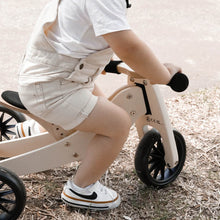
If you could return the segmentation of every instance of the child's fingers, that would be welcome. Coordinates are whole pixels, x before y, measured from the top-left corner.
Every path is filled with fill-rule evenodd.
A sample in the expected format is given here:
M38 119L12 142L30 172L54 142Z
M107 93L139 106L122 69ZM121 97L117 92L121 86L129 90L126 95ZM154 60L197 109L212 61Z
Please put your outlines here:
M164 63L164 66L167 68L171 75L172 77L175 73L179 72L182 72L182 69L180 67L173 65L175 64L169 63Z

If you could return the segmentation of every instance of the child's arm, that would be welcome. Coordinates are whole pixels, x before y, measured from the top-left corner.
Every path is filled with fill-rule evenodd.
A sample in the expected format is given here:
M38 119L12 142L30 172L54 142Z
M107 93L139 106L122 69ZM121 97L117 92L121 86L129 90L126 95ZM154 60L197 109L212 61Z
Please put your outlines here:
M170 80L172 75L182 70L181 69L169 63L169 68L167 68L162 64L159 61L148 46L135 35L133 31L129 30L120 31L107 34L103 35L104 38L119 58L122 60L136 72L145 78L149 79L152 84L168 84Z

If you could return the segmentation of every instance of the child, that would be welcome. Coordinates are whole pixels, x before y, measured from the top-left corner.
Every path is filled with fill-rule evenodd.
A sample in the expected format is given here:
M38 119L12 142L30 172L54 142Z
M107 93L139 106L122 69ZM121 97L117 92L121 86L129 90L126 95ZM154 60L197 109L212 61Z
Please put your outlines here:
M181 70L170 63L167 67L159 62L147 45L134 34L129 25L126 18L126 13L129 2L124 0L53 0L46 5L39 18L32 34L20 72L19 81L19 95L24 105L29 111L45 120L58 125L67 130L74 129L86 132L92 132L96 134L89 146L86 154L73 180L68 180L61 195L62 200L67 204L76 207L103 210L115 208L120 204L120 197L115 191L104 186L98 181L117 156L127 138L131 123L128 115L124 110L107 100L94 82L96 77L101 73L112 57L114 51L118 57L130 66L136 72L142 76L149 79L151 83L168 84L172 75Z

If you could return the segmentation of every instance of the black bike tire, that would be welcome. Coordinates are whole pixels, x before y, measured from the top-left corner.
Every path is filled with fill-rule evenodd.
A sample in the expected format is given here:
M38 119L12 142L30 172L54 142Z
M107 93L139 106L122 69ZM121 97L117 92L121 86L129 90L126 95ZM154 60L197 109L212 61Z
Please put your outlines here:
M159 187L163 187L169 184L175 180L180 173L184 165L184 164L186 157L186 147L185 142L183 137L178 131L174 130L174 137L176 142L179 158L179 162L175 168L174 174L166 180L162 181L155 179L149 174L148 167L148 161L150 154L151 149L155 143L159 138L161 138L159 133L156 129L152 129L146 133L140 142L137 148L135 156L135 166L136 172L138 176L142 182L149 186Z
M12 210L8 213L9 212L4 212L0 214L0 220L15 220L19 217L23 210L25 206L26 202L26 192L25 187L23 183L19 177L13 172L4 167L0 167L0 181L4 184L8 185L13 192L15 196L15 205Z

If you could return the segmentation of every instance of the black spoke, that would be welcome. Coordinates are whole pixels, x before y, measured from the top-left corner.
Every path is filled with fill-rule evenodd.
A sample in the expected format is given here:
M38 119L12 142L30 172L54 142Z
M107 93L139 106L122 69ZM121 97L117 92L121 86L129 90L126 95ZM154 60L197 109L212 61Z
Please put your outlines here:
M164 156L165 152L164 154L164 151L163 145L160 138L158 141L157 148L160 153L160 154Z
M149 159L148 162L150 164L154 163L158 160L153 157Z
M5 139L10 140L9 136L6 134L1 135L5 138Z
M164 155L163 150L159 149L158 146L158 144L156 148L155 146L153 152L156 154L160 155Z
M160 168L158 166L154 171L154 173L153 178L154 176L155 180L160 170Z
M161 168L161 178L159 179L164 180L165 166L164 166L162 167Z
M152 153L151 154L152 158L155 158L159 159L163 158L163 155L159 154L155 152L154 152Z
M15 125L7 125L6 128L7 129L15 128Z
M16 133L10 130L6 130L6 133L10 135L16 135Z
M157 168L157 164L155 163L153 163L149 169L149 173L150 173L155 169Z
M4 122L5 125L9 123L7 122L9 122L14 118L12 116L5 121Z
M1 115L0 119L0 123L4 122L3 121L4 115L4 111Z
M13 190L9 190L1 192L0 193L0 197L6 196L5 195L13 194ZM0 198L0 199L1 199L2 198Z
M155 144L152 149L152 152L158 152L158 150L156 146L156 144Z
M9 210L4 207L4 206L0 204L0 209L5 212L8 213L9 213Z
M3 198L1 198L0 201L0 203L15 204L15 200L11 200Z

